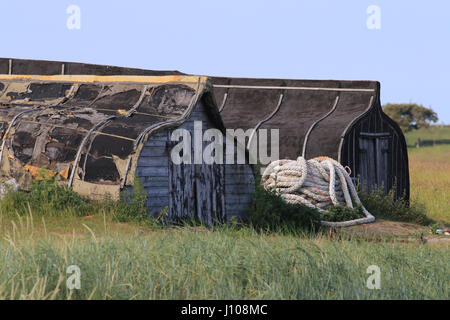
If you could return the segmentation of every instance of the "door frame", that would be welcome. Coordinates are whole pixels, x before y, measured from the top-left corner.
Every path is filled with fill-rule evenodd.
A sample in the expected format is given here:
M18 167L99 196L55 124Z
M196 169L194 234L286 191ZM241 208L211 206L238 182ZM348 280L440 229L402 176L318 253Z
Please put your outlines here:
M379 152L383 153L384 150L379 150L381 149L380 142L381 139L386 139L388 142L388 146L385 152L389 152L392 141L392 134L389 132L374 133L364 132L360 132L358 142L359 153L364 151L360 149L361 143L361 138L373 141L374 153L375 178L376 189L379 189L381 182L378 180L383 180L381 171L380 166ZM391 187L388 182L390 173L390 160L388 156L385 161L386 171L384 186L384 191L387 193ZM359 173L361 176L361 159L359 156ZM371 186L367 186L367 190L372 190Z

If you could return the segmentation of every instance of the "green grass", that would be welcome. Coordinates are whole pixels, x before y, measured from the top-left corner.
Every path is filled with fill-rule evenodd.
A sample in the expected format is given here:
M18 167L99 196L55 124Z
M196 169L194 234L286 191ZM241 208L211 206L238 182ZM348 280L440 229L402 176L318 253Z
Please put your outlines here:
M412 244L379 243L330 240L321 235L297 237L257 233L248 228L221 228L214 230L199 228L186 228L149 230L138 227L118 234L106 228L102 231L102 221L89 221L91 227L85 228L85 232L66 235L55 234L50 230L43 232L29 216L15 221L15 226L5 233L0 244L0 299L449 299L449 267L450 251L444 247ZM69 265L77 265L81 270L81 290L69 291L65 285L69 276L66 271ZM369 290L366 286L367 277L366 270L372 264L381 268L381 290ZM14 221L2 221L9 225Z
M412 131L405 134L408 146L410 146L408 150L410 173L411 195L411 200L413 204L423 204L426 209L427 216L443 223L450 224L450 143L450 126L439 125L435 125L430 127ZM437 142L434 146L423 146L419 148L415 147L418 137L423 141ZM438 144L438 142L445 142L444 144Z
M378 219L382 219L391 221L408 222L414 223L419 225L428 226L434 222L426 213L427 211L425 206L421 202L415 201L408 203L402 199L395 200L395 199L393 190L386 196L382 190L374 191L370 193L361 191L359 194L361 200L367 210Z
M425 140L438 142L441 141L446 140L450 142L450 126L438 125L434 125L427 128L422 128L418 130L413 130L405 134L406 139L408 147L415 147L416 143L419 138L423 141Z
M142 222L144 197L139 194L126 194L127 201L97 203L85 201L66 189L60 189L47 181L33 187L32 192L8 195L0 204L0 299L449 299L450 272L448 242L422 244L418 241L404 243L394 237L388 238L378 237L376 242L349 237L344 240L336 240L321 232L312 233L310 227L317 222L313 212L305 211L306 217L299 219L293 216L294 207L282 205L277 196L267 197L261 191L260 203L252 208L256 219L264 218L260 225L253 223L255 228L238 224L208 228L201 226L170 227L157 223ZM450 145L410 150L411 186L412 202L425 204L428 216L441 221L450 221L448 195L450 188ZM367 267L377 265L381 270L381 290L370 290L366 287ZM70 291L65 284L69 276L66 271L71 264L81 268L81 290ZM391 203L385 203L384 217L392 217ZM399 205L397 217L411 213ZM284 222L288 228L276 228ZM281 209L282 215L273 214Z
M413 148L409 149L410 174L411 192L411 197L412 203L420 203L425 205L426 211L428 216L433 219L450 224L450 145L442 145L433 147Z
M298 204L293 204L285 202L280 195L274 192L265 190L261 184L257 183L251 207L247 210L248 222L255 230L262 231L267 231L283 233L294 235L303 232L312 232L316 231L320 228L321 214L317 210Z
M70 188L64 186L60 186L53 178L49 180L43 179L36 179L31 186L29 192L8 192L0 201L0 211L1 215L14 215L23 216L27 215L32 211L34 215L43 216L48 218L59 217L82 217L108 214L113 216L116 221L123 222L152 222L147 219L148 213L145 204L147 197L145 190L141 183L137 180L135 180L133 187L122 192L121 199L117 201L107 198L100 201L91 201L81 197Z

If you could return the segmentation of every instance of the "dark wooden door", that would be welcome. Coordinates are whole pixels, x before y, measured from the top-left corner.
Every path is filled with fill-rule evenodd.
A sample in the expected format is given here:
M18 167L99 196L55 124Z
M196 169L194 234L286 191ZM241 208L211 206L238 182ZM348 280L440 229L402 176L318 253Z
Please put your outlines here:
M193 165L187 164L175 164L169 160L169 176L170 182L169 186L170 188L169 195L170 193L169 206L169 219L172 221L189 218L194 219L196 215L196 208L194 192L194 177L195 173Z
M377 182L377 188L383 188L385 192L388 192L390 186L388 184L388 175L389 167L388 163L389 141L388 137L379 138L375 139L376 156Z
M195 165L195 173L194 184L195 190L196 212L198 218L202 221L208 224L212 224L217 221L224 222L225 209L224 174L224 165L215 163L213 158L209 154L204 155L203 152L206 152L206 149L209 142L203 141L202 144L202 150L193 150L193 152L199 152L196 158L201 158L203 163ZM207 155L207 159L203 158ZM204 162L208 159L208 163Z
M224 222L225 213L224 182L224 166L220 164L175 164L169 159L170 198L169 205L169 216L170 220L175 221L181 219L198 219L208 224L212 224L217 221Z
M3 137L6 132L7 126L4 122L0 122L0 137L2 137L3 139Z
M359 165L360 183L364 190L369 191L381 188L386 192L388 191L390 187L388 178L389 174L389 158L388 156L390 140L390 135L387 133L374 134L366 133L361 133L359 140L359 150L360 154L359 161Z
M195 165L195 186L197 211L197 215L199 219L209 224L213 224L215 222L224 222L225 206L224 191L224 166L217 164L204 164L200 165Z

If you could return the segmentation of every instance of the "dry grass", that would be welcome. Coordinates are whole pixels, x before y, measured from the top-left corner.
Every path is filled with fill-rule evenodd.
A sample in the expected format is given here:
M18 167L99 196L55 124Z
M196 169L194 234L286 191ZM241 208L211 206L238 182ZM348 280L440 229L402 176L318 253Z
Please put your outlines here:
M408 146L413 147L415 146L417 141L419 138L423 141L432 141L436 143L434 144L438 144L441 142L450 141L450 126L435 125L428 128L422 128L418 130L414 130L406 134L406 138Z
M410 172L411 184L411 200L413 201L424 203L427 209L427 215L432 218L446 223L450 223L450 145L442 145L440 146L409 149Z
M0 299L450 299L448 283L450 251L448 241L422 244L418 239L421 228L395 222L395 229L401 229L402 233L393 239L377 235L375 242L357 238L330 239L326 234L291 236L279 233L261 234L249 228L222 227L212 230L200 227L164 228L139 222L118 223L114 215L117 208L94 206L87 208L91 216L85 217L66 209L63 214L53 214L42 209L48 207L35 205L39 210L14 206L3 201L0 212ZM450 146L410 150L411 184L412 200L423 202L432 218L449 222L450 158ZM65 283L68 277L66 270L69 265L78 265L81 269L82 290L69 292ZM367 267L376 264L382 269L382 290L370 290L366 288ZM415 241L401 242L402 238L411 238ZM393 227L391 222L386 222L383 231L389 226Z
M35 217L28 215L15 218L11 216L1 221L2 238L0 242L0 299L358 299L448 299L449 249L445 244L429 246L418 243L401 243L333 240L324 235L295 237L278 234L260 234L248 228L225 228L214 230L199 228L155 229L144 228L134 225L115 223L106 216L99 216L92 219L52 217L52 223L46 226ZM66 270L69 265L78 265L81 270L81 290L69 291L65 283L69 276ZM370 290L366 287L367 269L372 264L381 268L381 290ZM67 233L66 224L75 229L72 233Z

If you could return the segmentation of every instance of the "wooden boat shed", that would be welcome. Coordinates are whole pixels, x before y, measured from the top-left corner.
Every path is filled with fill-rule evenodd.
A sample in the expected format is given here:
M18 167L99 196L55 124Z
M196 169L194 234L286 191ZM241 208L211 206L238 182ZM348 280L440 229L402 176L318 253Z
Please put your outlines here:
M298 80L226 78L213 78L215 96L220 106L219 111L226 127L248 129L278 129L280 138L279 151L279 159L295 159L300 155L308 159L323 156L331 157L350 169L352 178L366 189L377 189L382 187L386 192L395 187L395 196L409 199L410 188L407 147L404 135L396 122L383 113L380 100L380 83L375 81Z
M0 75L0 133L3 137L0 153L0 183L14 178L23 190L27 189L44 168L61 183L72 187L77 193L95 199L101 199L108 195L117 199L123 190L133 187L135 176L142 182L148 196L147 205L151 214L157 216L166 211L170 222L188 218L197 218L207 223L224 222L234 218L241 219L251 201L254 188L254 178L252 168L247 164L238 165L195 163L174 164L171 154L177 143L171 137L175 130L184 129L195 137L196 123L201 123L201 137L207 129L216 129L223 133L224 126L214 100L212 85L207 77L174 75L166 76L24 75ZM208 144L202 141L203 147Z
M375 81L298 80L211 77L215 99L223 122L227 129L278 129L280 133L279 157L293 159L301 155L309 159L319 156L326 156L334 158L351 170L351 176L368 190L382 187L387 191L395 188L396 196L409 200L410 187L407 149L405 138L399 126L382 111L380 99L380 83ZM183 74L178 71L156 71L64 62L6 59L0 59L0 74L49 74L144 75L164 75Z

